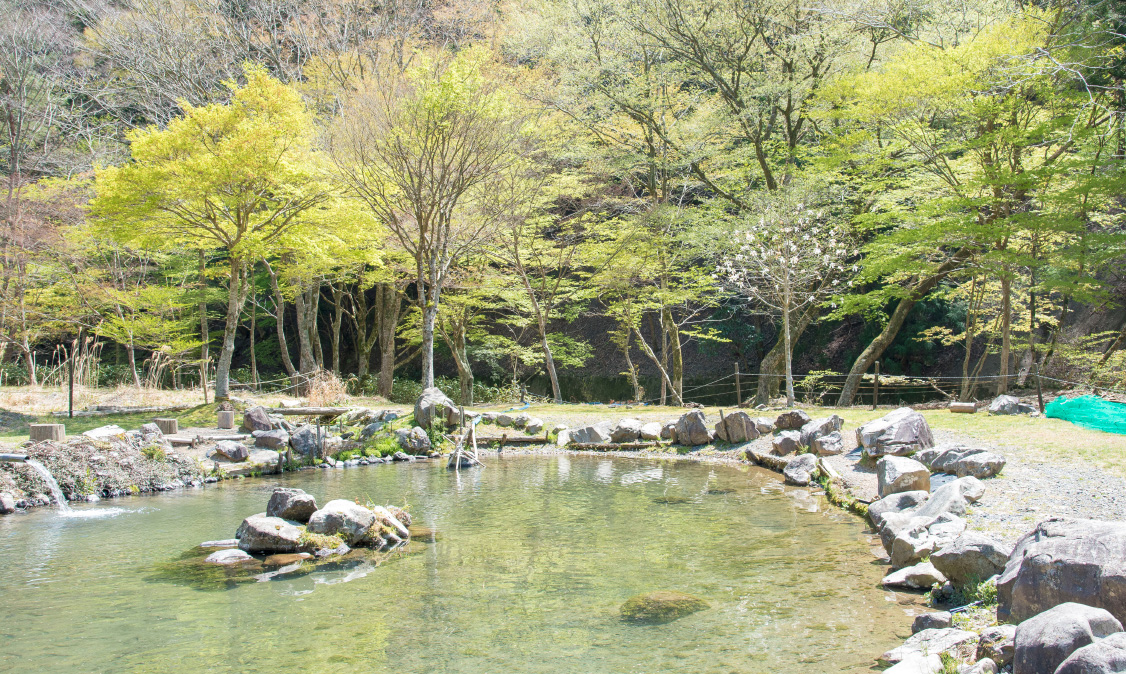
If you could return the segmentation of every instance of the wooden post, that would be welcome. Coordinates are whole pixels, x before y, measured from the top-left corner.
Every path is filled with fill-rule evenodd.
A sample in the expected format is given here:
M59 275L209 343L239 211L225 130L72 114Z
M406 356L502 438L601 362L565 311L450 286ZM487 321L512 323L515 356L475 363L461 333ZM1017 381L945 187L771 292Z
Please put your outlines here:
M743 408L743 399L741 393L741 385L739 364L736 361L735 366L735 372L736 402L737 408Z
M153 421L165 435L174 435L178 433L178 420L174 418L155 418Z
M62 424L31 424L29 428L29 438L32 442L49 441L56 441L60 442L65 440L65 426Z
M1043 398L1041 379L1038 364L1034 363L1034 369L1036 380L1036 386L1040 414L1045 414L1045 406Z
M874 364L874 385L872 403L872 410L876 410L878 406L879 388L880 366L880 361L876 360Z

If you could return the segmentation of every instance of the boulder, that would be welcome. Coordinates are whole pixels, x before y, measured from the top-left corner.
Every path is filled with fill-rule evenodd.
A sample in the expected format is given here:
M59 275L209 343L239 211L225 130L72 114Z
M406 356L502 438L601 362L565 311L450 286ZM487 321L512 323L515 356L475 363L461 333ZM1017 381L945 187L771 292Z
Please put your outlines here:
M908 407L898 409L879 419L867 423L859 427L856 432L858 445L869 455L875 457L887 455L908 455L934 446L933 436L925 419L921 414Z
M773 426L777 430L799 430L813 419L805 412L801 410L792 410L781 413L776 419Z
M267 505L266 515L272 517L276 517L301 523L307 523L312 515L317 509L315 498L300 489L279 487L274 489Z
M669 440L675 443L676 441L676 437L675 432L676 422L670 422L663 425L661 429L661 439L665 440Z
M512 427L519 430L525 429L528 423L531 419L530 415L524 412L522 412L513 417Z
M166 446L171 446L164 433L156 423L149 422L142 425L139 430L142 441L147 444L154 443L160 444Z
M436 420L447 420L446 414L448 409L457 413L457 405L451 400L439 389L434 386L423 390L414 406L415 424L424 429L429 429Z
M391 456L391 461L396 462L410 462L414 460L412 456L405 453L401 451L397 451Z
M290 437L290 444L295 452L302 456L318 456L320 453L320 445L317 430L313 425L304 425L294 430Z
M942 445L916 453L914 458L930 468L933 472L941 472L958 476L972 476L979 479L991 477L999 473L1007 461L1002 455L982 449L959 445Z
M816 457L811 454L801 454L789 461L783 470L784 480L787 484L799 486L806 486L810 484L818 470Z
M498 417L498 413L494 412L486 412L482 414L482 423L487 424L496 424Z
M215 451L216 454L232 462L241 462L246 461L249 457L249 449L243 444L232 441L220 441L216 444Z
M737 411L725 416L715 427L716 436L721 440L733 444L741 444L757 439L760 434L753 420L746 412Z
M813 452L820 456L825 456L838 455L844 452L843 438L839 431L835 431L813 438L809 446Z
M924 654L919 652L910 654L898 663L884 670L881 674L943 674L943 665L940 656L936 654Z
M238 538L233 539L228 539L204 541L198 546L202 548L234 548L238 546Z
M646 441L656 441L662 439L662 425L658 422L650 422L642 425L640 429L640 439Z
M276 450L287 446L290 440L290 435L285 430L277 429L279 430L259 431L254 431L253 436L255 439L255 446Z
M501 427L512 427L515 419L515 415L510 413L501 413L496 416L496 424Z
M1126 672L1126 631L1109 635L1075 651L1055 669L1055 674L1101 674Z
M1122 631L1122 624L1106 610L1072 602L1065 602L1021 622L1015 629L1013 665L1013 674L1039 674L1043 672L1053 672L1075 651L1092 643L1097 639Z
M958 536L952 543L943 547L932 555L930 560L936 567L940 571L956 585L960 587L972 582L980 582L1002 572L1012 551L1012 547L999 542L988 536L977 532L967 531Z
M952 613L945 611L937 611L921 614L916 616L912 624L912 633L914 634L926 629L943 629L951 627L952 623Z
M204 561L208 563L223 565L232 565L257 561L245 551L235 548L229 549L220 550L209 555Z
M265 408L261 406L257 406L249 409L244 413L242 425L250 432L257 431L267 431L273 429L273 424Z
M705 416L701 410L693 410L686 413L677 421L675 426L676 442L685 446L696 446L708 444L711 439L705 421Z
M561 447L567 446L572 440L572 431L566 428L557 431L556 442L556 446Z
M911 491L892 494L871 503L868 508L868 515L874 526L879 529L881 525L883 514L891 512L901 512L908 511L919 506L927 501L929 493L921 491Z
M362 440L367 440L374 436L379 431L383 429L386 425L386 423L381 421L374 421L363 427L359 434L359 438Z
M778 432L772 439L772 452L779 456L785 456L798 451L801 449L800 438L800 431L795 431L791 430Z
M420 426L416 426L410 429L400 429L396 431L396 438L400 447L407 452L418 455L430 451L431 447L431 442L429 436Z
M1036 412L1035 408L1022 404L1018 398L1010 395L999 395L990 404L988 410L989 414L994 415L1007 415L1030 414Z
M941 486L934 490L927 501L916 513L920 516L933 518L943 514L961 515L965 514L967 505L980 499L984 494L984 485L974 477L963 477Z
M639 438L642 424L639 420L631 418L620 420L617 425L611 433L611 442L620 444L636 442Z
M922 590L930 589L934 585L946 582L946 578L930 562L923 562L912 566L903 568L886 575L881 582L886 587Z
M339 499L330 501L311 515L307 527L310 532L331 535L339 535L349 546L369 542L371 535L371 529L376 520L374 512L349 500Z
M745 451L744 455L748 461L760 466L779 472L784 471L788 465L795 457L788 457L778 456L752 446Z
M996 662L989 658L983 658L972 664L962 665L957 668L957 674L996 674L998 671L998 666Z
M526 423L524 429L527 434L536 435L543 432L544 424L544 420L537 418L530 418Z
M1028 619L1058 604L1073 602L1106 609L1119 620L1126 619L1126 523L1075 519L1053 518L1040 523L1030 532L1019 539L998 581L998 620L1016 622Z
M880 663L887 665L894 665L913 655L920 654L939 656L943 653L954 651L964 645L977 640L977 634L972 632L953 628L944 629L925 629L911 636L901 645L883 654L879 659Z
M843 419L838 415L835 414L825 418L814 419L808 422L801 427L801 441L804 446L810 446L813 440L830 433L839 432L843 425Z
M16 512L16 501L13 495L7 492L0 492L0 514L10 514Z
M388 527L398 536L405 540L410 537L409 527L410 519L405 512L400 509L381 506L373 506L371 510L379 522Z
M632 597L622 604L619 612L625 621L652 624L661 624L670 622L684 616L709 608L708 603L701 599L685 593L676 591L657 591Z
M343 424L350 426L364 425L372 423L380 414L374 410L366 408L353 408L340 417Z
M296 523L277 517L270 517L263 512L244 519L236 534L239 541L238 549L250 553L271 553L294 552L299 551L302 528Z
M610 442L613 426L612 422L608 421L603 421L593 425L580 428L570 431L570 438L571 442L581 444L601 444Z
M985 628L979 635L976 657L980 660L986 658L990 659L999 667L1005 667L1013 660L1014 652L1014 642L1016 629L1015 625L1002 624Z
M881 498L892 494L911 491L930 491L930 473L927 467L921 463L909 458L891 455L881 457L878 461L876 468L878 484L878 493Z
M934 538L927 530L928 522L927 518L912 517L910 525L895 533L889 551L892 568L901 568L913 565L928 557L938 546Z
M753 421L757 430L761 436L773 433L775 429L773 420L765 417L756 417Z

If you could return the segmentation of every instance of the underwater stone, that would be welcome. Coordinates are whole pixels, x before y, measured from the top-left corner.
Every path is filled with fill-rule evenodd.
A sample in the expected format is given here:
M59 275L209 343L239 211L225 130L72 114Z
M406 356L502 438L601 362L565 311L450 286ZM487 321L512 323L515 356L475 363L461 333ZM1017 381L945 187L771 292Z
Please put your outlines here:
M623 604L620 610L622 618L627 621L654 624L667 623L695 612L710 608L709 604L700 598L678 591L666 591L653 592L632 597Z

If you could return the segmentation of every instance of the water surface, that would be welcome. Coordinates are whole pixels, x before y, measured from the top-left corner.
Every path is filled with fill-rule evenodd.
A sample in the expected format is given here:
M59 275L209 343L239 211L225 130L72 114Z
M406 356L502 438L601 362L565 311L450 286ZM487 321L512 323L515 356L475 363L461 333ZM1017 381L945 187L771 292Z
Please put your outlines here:
M60 518L50 509L0 519L0 672L406 672L588 674L666 673L721 674L867 671L875 657L909 633L905 608L877 585L884 569L874 563L860 520L830 508L807 490L783 488L776 475L756 468L716 466L687 462L558 456L489 458L487 469L452 473L432 463L309 471L111 503L122 511L111 517ZM201 541L231 537L243 516L262 511L274 485L301 486L319 499L350 498L409 505L416 525L436 530L437 538L384 560L264 582L217 584L173 572ZM617 608L634 594L664 589L685 591L705 599L712 607L663 626L622 623Z

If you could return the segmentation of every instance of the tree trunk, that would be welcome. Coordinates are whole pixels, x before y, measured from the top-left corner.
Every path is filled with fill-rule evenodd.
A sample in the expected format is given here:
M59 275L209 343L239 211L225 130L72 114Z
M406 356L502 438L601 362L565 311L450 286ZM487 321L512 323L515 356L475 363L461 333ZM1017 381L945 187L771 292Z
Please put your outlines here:
M331 284L331 291L333 295L334 311L331 328L332 370L338 374L342 373L340 358L341 329L343 321L343 300L344 296L343 281L338 284Z
M658 368L662 376L666 381L675 401L676 405L681 406L684 404L681 389L674 385L667 370L661 364L657 356L649 346L636 326L632 328L643 350L650 359Z
M679 335L679 329L675 322L670 308L664 307L662 311L662 325L669 339L669 352L671 356L671 381L670 385L673 390L673 394L679 404L683 404L683 357L682 346Z
M1002 341L1000 359L999 376L996 391L999 396L1008 390L1008 384L1011 356L1011 279L1006 269L1001 279L1002 307Z
M251 308L251 319L249 335L249 349L251 373L251 383L257 392L259 381L256 358L256 290L252 287L250 300Z
M228 308L224 327L223 344L216 370L215 400L229 400L229 378L239 320L246 298L246 269L245 264L240 258L231 258L230 263Z
M769 404L770 399L776 396L782 387L781 382L785 372L785 360L786 348L784 336L780 335L772 348L762 359L759 365L758 383L755 398L755 404ZM818 308L814 305L809 305L797 317L796 321L791 320L791 341L797 342L816 316Z
M198 269L201 298L199 305L199 310L201 337L201 344L200 367L201 386L205 405L208 401L207 389L209 354L209 344L210 340L206 298L206 264L204 250L199 250L198 255Z
M435 326L438 308L436 303L427 302L423 308L422 317L423 322L422 329L422 373L421 382L424 388L434 387L434 348Z
M402 296L394 283L381 283L376 286L377 335L380 351L379 395L389 398L392 392L394 373L396 366L395 336L402 308ZM371 354L364 354L364 358L369 358Z
M950 273L972 255L971 248L965 247L955 252L953 256L935 269L930 275L918 281L899 302L887 324L858 357L850 371L837 402L837 407L846 407L853 404L862 376L882 354L885 349L893 342L911 309Z
M792 361L791 320L790 302L788 298L784 304L783 319L783 324L785 351L787 407L793 407L795 403L795 398L793 384Z
M299 372L303 375L309 375L317 370L317 362L314 352L313 332L316 324L316 309L311 286L295 294L295 304L297 319L297 329L299 341ZM316 284L316 292L319 296L319 280Z
M279 354L285 369L294 386L297 382L297 371L294 366L288 350L288 345L285 334L284 323L285 301L280 289L277 275L268 261L263 260L269 276L274 297L276 324L276 331L279 344Z

